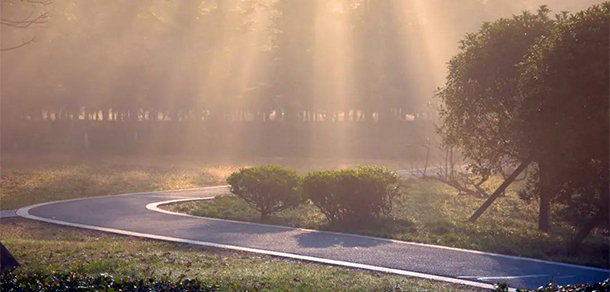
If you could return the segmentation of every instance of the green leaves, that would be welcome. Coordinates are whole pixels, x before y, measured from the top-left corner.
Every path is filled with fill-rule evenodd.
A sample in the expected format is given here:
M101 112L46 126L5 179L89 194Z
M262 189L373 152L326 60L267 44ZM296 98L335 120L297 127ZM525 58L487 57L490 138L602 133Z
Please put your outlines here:
M231 187L231 192L244 199L253 208L261 213L261 219L265 219L272 213L284 210L298 205L302 200L298 193L297 188L300 182L300 178L297 173L293 170L283 168L277 165L264 165L264 166L242 169L232 174L227 178L227 182Z
M311 200L322 212L326 216L330 223L343 224L367 224L382 213L387 214L391 211L393 198L400 194L401 176L385 168L372 166L361 166L353 169L321 171L308 174L302 181L302 190L305 196Z
M610 10L610 2L605 2L577 13L558 17L557 23L549 37L542 39L530 49L531 53L520 66L520 106L517 112L518 121L513 129L515 140L520 148L527 149L536 157L548 165L549 175L553 183L554 199L565 204L568 210L563 217L579 221L604 208L607 215L608 198L609 139L609 83L610 75L608 50L610 46L610 21L608 17Z
M608 215L608 181L610 133L609 124L609 69L610 1L574 14L561 13L553 19L548 17L549 9L543 5L536 14L527 13L485 24L476 33L468 34L461 43L461 52L450 61L447 83L436 95L445 103L440 111L443 124L439 130L446 144L460 147L465 157L471 161L470 168L477 174L491 174L499 170L505 162L512 164L530 156L539 166L538 172L545 177L530 185L530 190L539 191L544 202L551 198L568 206L572 219L580 220L600 211ZM540 228L547 229L545 213L541 211ZM541 203L541 210L549 210L548 205ZM523 197L530 198L533 194L524 192Z
M536 14L525 12L512 18L505 18L489 23L484 23L478 31L467 35L461 42L461 52L450 61L446 85L435 94L444 104L440 110L442 125L439 130L446 144L460 147L465 157L472 161L472 168L481 172L493 172L498 170L501 161L517 162L523 156L513 144L511 129L511 124L514 119L514 113L518 106L517 87L520 72L518 66L529 52L529 48L540 38L549 35L554 23L547 15L549 11L547 7L541 7Z
M387 214L391 211L393 198L399 195L402 178L396 173L385 168L373 166L360 166L356 168L344 170L333 170L313 172L305 176L302 181L294 171L275 165L266 165L258 167L243 169L233 174L227 179L227 183L231 185L231 192L242 198L254 209L261 213L261 219L265 219L269 215L298 205L308 199L312 201L326 217L330 223L366 223L383 213Z

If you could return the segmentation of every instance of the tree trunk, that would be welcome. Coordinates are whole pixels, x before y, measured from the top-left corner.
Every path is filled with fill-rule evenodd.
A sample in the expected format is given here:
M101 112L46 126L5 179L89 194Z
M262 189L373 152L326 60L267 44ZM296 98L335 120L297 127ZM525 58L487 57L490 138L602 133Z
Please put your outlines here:
M17 261L11 254L4 246L0 241L0 270L14 269L15 268L20 267L20 265Z
M475 222L487 209L501 194L516 178L531 162L531 159L528 158L522 162L519 166L496 190L475 212L469 219L468 222Z
M582 242L590 233L594 228L606 220L608 215L607 210L603 210L598 211L576 235L571 241L569 246L568 251L571 255L575 255L578 253L580 246Z
M546 166L544 163L540 163L540 169L539 167L540 176L540 180L539 195L540 199L539 214L538 226L539 230L546 232L550 231L549 230L550 216L550 194L551 190L550 183Z
M544 192L541 188L540 201L539 215L538 226L539 230L546 232L550 231L549 230L550 204L550 200L548 190Z

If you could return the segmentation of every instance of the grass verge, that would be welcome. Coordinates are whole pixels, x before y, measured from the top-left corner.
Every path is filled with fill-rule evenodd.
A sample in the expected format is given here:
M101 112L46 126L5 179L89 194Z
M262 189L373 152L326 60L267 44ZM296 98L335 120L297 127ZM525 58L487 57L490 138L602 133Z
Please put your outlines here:
M404 186L404 195L395 201L392 213L367 226L356 229L347 230L334 226L329 226L323 214L310 203L272 215L265 223L313 229L341 231L422 243L435 244L512 255L608 268L609 238L607 231L595 230L584 242L580 252L577 256L566 255L564 240L572 237L576 232L575 226L555 220L551 233L537 231L537 202L528 203L518 198L514 190L509 191L506 196L498 199L477 222L473 224L464 222L483 203L483 199L458 195L451 189L440 183L434 181L408 180ZM173 211L201 216L253 222L260 222L260 215L251 209L244 200L235 196L224 196L211 201L199 201L175 204L163 207Z
M178 244L111 235L104 233L63 227L22 219L3 219L1 223L0 236L5 245L21 263L25 272L31 271L53 272L74 271L91 275L106 273L119 277L166 277L177 279L183 276L201 279L207 283L220 285L220 291L397 291L477 291L472 288L418 279L352 270L288 260L284 260L272 257Z

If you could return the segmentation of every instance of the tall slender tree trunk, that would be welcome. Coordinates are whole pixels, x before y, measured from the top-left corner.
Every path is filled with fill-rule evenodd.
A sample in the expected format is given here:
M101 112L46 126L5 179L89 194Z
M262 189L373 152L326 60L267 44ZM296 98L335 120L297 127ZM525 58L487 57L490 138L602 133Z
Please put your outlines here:
M550 195L551 190L550 181L548 175L548 166L544 163L539 163L539 170L540 174L539 178L540 180L539 195L540 199L539 214L538 227L540 231L548 232L550 223Z

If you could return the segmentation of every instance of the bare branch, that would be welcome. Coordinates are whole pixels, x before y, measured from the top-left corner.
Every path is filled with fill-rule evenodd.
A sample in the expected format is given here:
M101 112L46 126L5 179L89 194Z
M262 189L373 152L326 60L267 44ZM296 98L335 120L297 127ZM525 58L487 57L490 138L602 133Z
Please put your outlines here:
M1 0L2 2L9 3L13 5L20 3L27 3L37 5L47 6L52 4L55 3L51 0L47 1L37 0L18 0L14 1L8 0Z
M23 20L17 20L17 21L5 19L0 19L0 24L15 28L27 28L34 24L38 24L47 23L47 20L49 17L50 10L42 13L37 17L33 19L30 19L33 13L31 13Z
M53 1L47 1L31 0L26 0L25 2L33 4L37 4L41 5L46 6L50 5L54 3Z
M26 41L19 45L13 47L5 48L0 48L0 52L8 51L17 49L27 45L35 41L36 37L34 37L27 41Z

